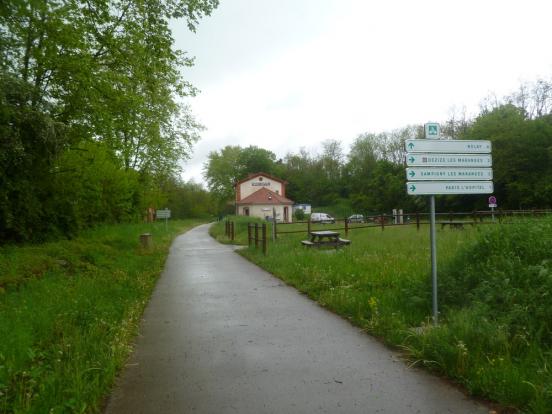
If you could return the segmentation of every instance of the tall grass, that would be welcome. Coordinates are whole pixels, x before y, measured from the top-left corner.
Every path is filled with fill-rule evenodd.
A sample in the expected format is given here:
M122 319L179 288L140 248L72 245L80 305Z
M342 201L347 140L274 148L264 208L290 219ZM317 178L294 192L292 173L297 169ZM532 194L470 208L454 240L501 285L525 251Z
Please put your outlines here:
M275 244L270 243L267 256L254 248L243 250L242 254L327 307L390 344L403 349L411 362L445 374L464 386L471 394L497 401L505 407L514 407L532 413L552 413L552 309L552 281L550 264L552 259L552 220L548 218L534 221L520 220L497 226L468 227L464 230L438 229L438 250L440 325L434 328L431 323L431 294L429 236L428 227L418 230L413 226L359 229L349 232L352 245L339 249L319 250L302 247L299 241L306 238L306 234L281 236Z
M190 221L171 222L167 231L164 224L106 226L89 231L76 239L34 246L8 246L0 249L0 413L34 413L99 412L103 398L109 390L116 374L129 354L132 339L136 333L139 320L164 263L173 236L199 223ZM139 246L138 235L144 232L152 232L154 244L152 249L146 251Z

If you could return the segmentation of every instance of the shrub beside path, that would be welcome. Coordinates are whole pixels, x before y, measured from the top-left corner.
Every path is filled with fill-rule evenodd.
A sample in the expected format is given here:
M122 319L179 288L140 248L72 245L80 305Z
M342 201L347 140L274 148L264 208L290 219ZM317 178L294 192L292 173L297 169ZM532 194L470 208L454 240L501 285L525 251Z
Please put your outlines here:
M393 352L346 321L326 310L235 253L232 246L219 244L207 234L208 224L196 228L175 239L166 266L144 315L136 348L107 404L105 413L349 413L489 413L488 409L464 396L460 391L438 378L417 369L410 368Z

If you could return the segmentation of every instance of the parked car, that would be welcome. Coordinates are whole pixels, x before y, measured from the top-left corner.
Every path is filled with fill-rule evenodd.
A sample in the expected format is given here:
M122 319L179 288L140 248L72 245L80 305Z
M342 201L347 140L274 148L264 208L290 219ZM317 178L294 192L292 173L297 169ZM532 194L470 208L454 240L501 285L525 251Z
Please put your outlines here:
M335 223L335 219L333 217L326 213L312 213L310 217L310 221L314 223L331 223L331 224Z
M365 223L366 221L363 215L359 214L356 214L352 215L347 219L349 223Z

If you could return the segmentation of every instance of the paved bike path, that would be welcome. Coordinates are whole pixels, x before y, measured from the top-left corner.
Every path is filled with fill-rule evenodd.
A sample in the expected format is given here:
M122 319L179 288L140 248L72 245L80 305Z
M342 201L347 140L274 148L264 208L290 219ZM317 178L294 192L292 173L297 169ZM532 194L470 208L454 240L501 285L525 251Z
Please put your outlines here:
M208 225L202 225L175 239L162 276L145 312L135 350L121 376L107 405L105 413L238 413L242 414L281 413L383 413L401 414L488 413L488 409L470 400L457 390L438 378L419 370L410 368L394 353L341 318L322 308L295 290L236 254L232 247L217 243L207 233Z

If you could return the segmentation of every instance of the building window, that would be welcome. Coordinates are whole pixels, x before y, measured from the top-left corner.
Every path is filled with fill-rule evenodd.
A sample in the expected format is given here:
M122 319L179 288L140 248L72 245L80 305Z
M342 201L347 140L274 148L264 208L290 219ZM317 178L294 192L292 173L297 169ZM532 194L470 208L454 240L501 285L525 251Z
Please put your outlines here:
M259 177L259 181L263 181L263 177Z

